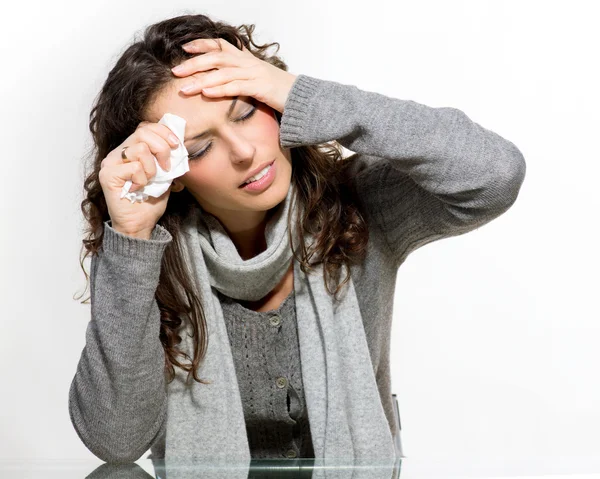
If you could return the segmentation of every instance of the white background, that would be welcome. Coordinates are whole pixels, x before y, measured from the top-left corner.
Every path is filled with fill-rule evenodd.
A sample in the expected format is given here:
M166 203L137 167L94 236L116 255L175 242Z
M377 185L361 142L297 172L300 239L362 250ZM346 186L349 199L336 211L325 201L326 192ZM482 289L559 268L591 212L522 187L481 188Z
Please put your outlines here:
M399 270L395 302L392 348L393 390L399 398L404 454L409 458L470 458L482 463L524 461L531 457L588 458L600 456L600 347L598 226L599 126L598 18L592 1L383 1L354 3L342 0L157 2L24 2L0 7L2 178L0 192L0 297L0 460L26 458L95 458L80 441L68 418L68 391L84 342L91 308L74 299L86 286L79 262L82 228L82 160L91 144L88 125L90 107L111 66L136 32L151 23L184 13L202 13L233 24L255 23L257 43L277 41L290 72L356 85L360 88L437 107L450 106L463 110L470 118L515 143L525 156L528 173L517 201L506 214L470 234L435 242L413 253Z

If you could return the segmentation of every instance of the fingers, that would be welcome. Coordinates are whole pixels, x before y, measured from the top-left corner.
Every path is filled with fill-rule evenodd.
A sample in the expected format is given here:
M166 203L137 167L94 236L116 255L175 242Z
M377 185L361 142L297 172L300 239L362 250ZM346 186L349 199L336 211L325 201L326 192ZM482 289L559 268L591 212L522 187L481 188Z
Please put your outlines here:
M143 187L148 183L149 179L141 162L134 162L117 166L117 170L115 176L120 179L124 183L129 180L132 180L132 185L129 190L130 192L135 191Z
M141 162L137 161L114 165L109 165L102 168L99 173L99 179L101 184L107 186L110 190L120 191L125 183L130 180L132 181L132 185L129 191L134 191L146 185L149 180Z
M127 159L122 160L122 164L133 163L140 163L142 167L142 171L144 171L148 180L156 175L157 171L156 165L153 154L148 144L144 142L140 142L132 145L127 148L126 153Z
M149 122L141 122L135 131L118 147L111 151L107 157L102 161L99 176L101 184L106 185L113 190L120 190L127 181L131 180L132 185L129 191L134 191L146 185L150 179L157 174L157 162L162 169L166 171L170 169L170 156L172 148L180 144L179 139L169 128L162 124ZM127 147L123 159L122 152L125 146Z
M230 67L226 67L208 72L196 73L192 75L181 87L181 91L187 95L197 94L198 93L207 91L207 93L216 93L212 89L221 85L226 84L235 80L247 80L249 72L245 69Z
M180 142L176 135L167 127L161 124L148 122L142 122L135 132L131 135L118 147L113 150L101 163L101 167L120 164L133 161L141 161L145 169L152 178L156 173L156 166L154 162L155 157L161 168L166 171L170 171L170 158L171 150L180 144ZM121 153L124 146L128 147L125 152L126 158L122 158Z
M141 121L136 130L139 130L143 128L149 129L156 132L158 134L163 138L169 142L174 146L176 146L179 144L179 140L177 136L166 126L162 124L155 122Z
M181 141L178 138L167 126L158 123L142 122L134 134L137 140L147 143L162 169L168 171L170 168L169 160L172 149L178 147Z
M187 59L171 69L176 76L185 77L197 72L204 72L213 69L220 69L226 67L231 67L240 66L240 59L228 52L214 52L208 52L201 55L197 55Z
M209 51L213 50L218 51L229 50L229 47L233 47L233 45L224 39L220 38L207 38L202 39L196 39L189 42L181 46L183 49L189 52Z

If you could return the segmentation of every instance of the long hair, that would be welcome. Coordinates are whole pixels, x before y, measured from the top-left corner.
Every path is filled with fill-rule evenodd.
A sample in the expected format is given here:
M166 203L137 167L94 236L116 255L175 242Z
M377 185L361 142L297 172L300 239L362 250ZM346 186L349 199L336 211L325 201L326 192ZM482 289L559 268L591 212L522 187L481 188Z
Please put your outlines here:
M255 25L233 26L212 20L204 15L182 15L147 26L141 39L131 44L116 61L98 95L90 113L89 127L94 144L86 164L85 191L81 209L86 220L80 265L85 275L88 289L90 279L82 263L89 254L97 255L103 241L104 223L110 219L99 179L101 161L133 132L144 117L144 111L163 88L176 78L170 68L195 55L182 50L181 45L197 38L222 38L240 49L244 46L257 57L287 72L287 65L276 54L268 55L265 50L279 43L256 45L252 37ZM353 187L346 173L348 163L335 142L291 148L292 180L297 188L293 201L302 213L297 215L298 246L302 251L301 256L294 250L293 255L306 275L312 270L311 265L323 264L324 280L327 291L337 299L337 294L350 278L350 265L364 260L369 234L364 220L353 201ZM157 222L174 237L163 253L159 282L155 295L160 314L160 340L165 352L165 369L168 373L168 383L174 379L176 366L187 372L199 383L207 383L197 376L197 368L205 356L208 342L206 321L201 299L185 267L181 244L181 226L197 200L185 189L181 192L171 194L164 214ZM179 332L184 320L190 321L195 340L193 359L178 349L181 339ZM342 265L346 267L346 278L333 292L328 283L338 284ZM308 252L304 245L304 232L313 235L314 240ZM180 363L180 357L186 358L192 364ZM275 111L276 118L281 122L281 114ZM317 260L309 262L314 253Z

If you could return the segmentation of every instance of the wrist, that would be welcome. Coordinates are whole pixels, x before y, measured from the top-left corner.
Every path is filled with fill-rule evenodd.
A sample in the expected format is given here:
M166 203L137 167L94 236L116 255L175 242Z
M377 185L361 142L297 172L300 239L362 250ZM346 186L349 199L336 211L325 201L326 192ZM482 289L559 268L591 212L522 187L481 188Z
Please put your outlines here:
M119 233L133 238L149 240L151 237L153 229L131 229L123 228L117 225L112 225L112 228Z

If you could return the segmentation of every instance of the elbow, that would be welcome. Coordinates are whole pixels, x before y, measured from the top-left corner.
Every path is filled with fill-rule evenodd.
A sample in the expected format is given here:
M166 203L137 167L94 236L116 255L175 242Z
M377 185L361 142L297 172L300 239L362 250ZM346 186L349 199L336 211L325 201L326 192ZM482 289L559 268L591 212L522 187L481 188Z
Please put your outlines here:
M448 222L461 231L470 231L488 223L508 211L517 199L526 175L526 164L523 154L510 142L511 147L503 149L503 153L494 164L494 171L488 171L484 180L478 186L462 192L458 195L454 195L453 200L446 203L446 210L449 216Z
M476 124L479 135L475 135L479 140L477 147L472 150L474 154L483 155L484 159L480 157L473 162L483 167L480 171L481 177L473 180L478 186L477 191L478 199L471 204L477 208L487 209L490 214L505 212L515 203L526 175L526 162L523 154L517 146L512 142L493 131L484 128ZM471 121L463 111L454 109L461 123Z
M124 464L133 463L142 457L144 453L148 448L141 450L132 450L129 446L125 446L121 443L106 441L102 441L95 437L90 438L73 423L74 428L83 444L95 456L106 463L113 464Z
M74 388L72 386L69 396L68 406L71 423L81 441L88 450L98 458L107 463L114 464L124 464L136 462L149 448L151 444L132 437L127 427L121 424L110 427L99 416L87 417L81 413ZM164 413L160 422L164 420Z
M526 164L525 159L521 151L513 144L508 142L509 147L504 150L505 154L499 164L500 171L496 177L495 187L496 193L494 196L498 202L494 207L502 212L506 211L516 202L526 175Z
M107 455L100 456L95 454L100 459L109 464L119 465L126 464L134 463L135 462L142 457L143 453L139 454L129 454Z
M117 465L122 464L129 464L135 462L143 456L143 452L139 453L135 453L131 451L121 451L107 450L93 449L87 446L90 451L97 457L103 461L109 464L113 464Z
M460 191L452 191L440 196L444 199L448 222L454 227L463 230L469 231L485 224L505 213L516 202L525 179L527 167L524 155L515 144L492 131L484 129L478 125L481 141L476 149L471 149L474 156L467 159L473 163L473 168L466 167ZM458 121L470 121L462 111L454 109L457 115ZM466 183L469 187L463 188Z
M87 428L81 426L81 421L76 419L78 416L70 402L69 407L69 412L72 425L81 441L88 450L95 456L106 463L115 464L123 464L132 463L140 459L145 451L134 451L127 447L123 447L119 446L118 442L112 441L102 441L99 434L88 434Z
M514 204L518 197L526 175L526 164L523 156L519 150L515 148L508 153L499 164L500 171L493 177L493 182L483 189L486 193L485 198L481 203L483 222L484 224L506 213Z

